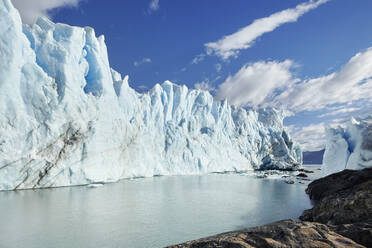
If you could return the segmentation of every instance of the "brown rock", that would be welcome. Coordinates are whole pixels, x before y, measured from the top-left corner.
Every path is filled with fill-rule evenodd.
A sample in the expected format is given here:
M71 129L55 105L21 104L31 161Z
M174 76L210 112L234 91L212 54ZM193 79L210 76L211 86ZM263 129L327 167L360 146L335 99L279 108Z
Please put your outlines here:
M372 168L366 168L366 169L358 171L349 170L345 170L341 172L333 174L323 178L316 180L310 184L306 190L306 192L312 200L320 200L323 198L345 190L349 190L358 185L372 179Z
M303 222L298 222L291 220L286 220L263 226L250 228L239 231L225 233L207 238L206 238L168 247L171 248L251 248L256 247L279 248L284 248L288 247L295 248L303 248L318 247L323 248L340 247L365 247L356 243L350 239L333 232L325 225L317 223Z
M372 248L372 168L359 171L346 170L315 181L310 184L306 191L309 195L311 199L315 200L315 204L313 208L305 211L299 218L304 221L313 221L328 224L331 230L353 240L358 243Z
M363 245L367 247L372 247L372 222L370 219L369 223L356 223L352 224L334 225L329 226L330 229L335 232L345 237L347 237L358 243Z
M309 195L311 199L315 200L315 204L313 208L304 212L300 219L304 221L313 221L328 224L348 224L361 222L365 222L372 217L372 169L365 169L361 171L356 171L346 170L315 181L310 184L309 185L306 191Z

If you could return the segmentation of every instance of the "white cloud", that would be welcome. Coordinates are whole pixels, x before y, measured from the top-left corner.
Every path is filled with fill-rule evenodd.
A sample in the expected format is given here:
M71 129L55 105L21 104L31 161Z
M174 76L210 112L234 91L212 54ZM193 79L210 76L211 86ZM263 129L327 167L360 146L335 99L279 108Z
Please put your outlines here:
M246 105L257 106L270 106L287 110L294 113L305 111L325 110L331 112L337 111L338 108L331 108L331 106L337 105L343 105L344 110L340 110L334 114L349 113L347 112L359 111L356 107L370 106L372 102L372 47L365 51L357 54L350 59L338 72L316 78L309 79L301 81L294 77L291 70L294 66L293 62L289 60L282 62L270 61L272 62L258 62L244 66L234 75L229 77L219 86L216 96L217 99L226 99L232 104L242 106ZM356 106L355 103L362 101L364 105Z
M197 64L202 61L203 61L206 55L204 54L200 54L198 55L192 60L191 64Z
M337 115L348 114L352 112L355 112L361 110L361 108L359 107L346 107L346 109L343 105L341 108L333 110L333 111L319 115L317 116L320 118L328 117Z
M224 37L216 42L212 42L205 44L207 51L208 55L214 54L218 55L223 59L227 59L232 56L237 56L240 50L247 49L252 46L255 40L259 37L266 33L274 30L283 24L297 21L299 17L300 17L309 11L316 8L320 5L325 3L330 0L310 0L309 2L303 3L298 5L294 8L281 11L273 14L268 17L262 18L256 20L251 24L230 35Z
M340 118L332 119L331 123L329 123L329 126L334 128L339 126L346 127L346 123L350 121L351 117L343 117L345 118Z
M275 92L283 89L289 84L293 84L298 81L292 75L289 69L295 65L290 59L285 61L281 62L272 61L268 62L261 61L252 64L248 64L244 66L234 75L227 78L219 87L216 94L217 100L227 99L230 104L241 106L245 106L248 105L257 107L270 103L275 96Z
M150 63L153 61L149 58L143 58L143 59L139 61L135 61L134 64L135 67L137 67L144 64L149 63Z
M300 84L295 84L289 85L288 89L275 98L275 106L283 106L294 112L320 110L325 108L329 105L336 104L346 104L363 99L370 102L372 101L372 47L365 51L357 54L350 59L341 69L340 71L332 73L328 75L312 79L306 80Z
M159 1L160 0L151 0L151 3L150 1L148 12L150 13L156 11L160 8Z
M326 128L324 123L318 123L320 124L315 124L303 127L302 129L296 128L293 126L288 126L289 131L293 139L300 144L304 152L305 151L317 151L322 149L326 146L325 145L326 140L325 133Z
M35 22L37 18L42 16L50 18L48 11L52 9L63 7L76 7L81 0L12 0L14 5L19 11L21 16L24 23L31 24Z

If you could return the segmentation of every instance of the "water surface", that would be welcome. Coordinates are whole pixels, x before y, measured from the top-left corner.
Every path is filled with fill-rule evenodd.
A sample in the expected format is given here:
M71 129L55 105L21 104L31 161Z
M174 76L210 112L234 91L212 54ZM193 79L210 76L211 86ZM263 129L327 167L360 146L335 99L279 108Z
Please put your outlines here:
M292 218L297 219L304 209L310 208L311 204L305 192L306 184L286 184L280 176L276 179L258 179L251 175L233 174L211 174L213 175L161 177L131 180L124 180L118 183L110 184L98 188L78 187L22 191L14 192L0 192L0 248L25 247L31 248L48 247L128 247L132 248L161 247L236 229L260 225L283 219Z

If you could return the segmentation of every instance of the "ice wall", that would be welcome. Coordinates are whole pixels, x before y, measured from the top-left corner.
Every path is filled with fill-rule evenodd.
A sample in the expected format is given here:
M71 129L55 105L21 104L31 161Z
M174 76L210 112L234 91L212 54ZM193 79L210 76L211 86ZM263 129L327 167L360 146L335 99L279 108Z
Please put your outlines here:
M337 128L329 128L327 131L327 139L326 148L323 160L322 173L324 176L341 171L345 169L349 169L358 170L369 167L372 167L372 115L365 119L356 119L352 118L348 123L346 128L339 127Z
M97 38L92 28L73 27L63 24L56 24L42 17L32 26L22 25L19 14L9 0L0 0L0 190L53 187L116 181L123 178L160 175L196 174L214 172L277 168L282 169L298 168L302 161L302 151L289 137L282 125L283 115L274 109L254 110L232 107L226 101L216 102L208 92L197 90L190 90L185 86L179 86L167 81L140 95L129 86L127 76L123 79L121 75L110 68L103 35Z

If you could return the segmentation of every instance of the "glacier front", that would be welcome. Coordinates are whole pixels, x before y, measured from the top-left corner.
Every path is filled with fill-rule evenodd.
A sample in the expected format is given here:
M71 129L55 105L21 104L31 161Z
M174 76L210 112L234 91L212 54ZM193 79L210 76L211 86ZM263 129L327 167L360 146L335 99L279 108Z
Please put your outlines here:
M360 119L352 118L345 128L341 127L335 128L329 128L326 133L327 139L326 148L323 160L322 173L324 176L341 171L345 169L360 170L365 168L372 167L372 115L364 119Z
M216 102L208 92L189 89L185 86L179 86L167 81L160 85L156 85L148 92L139 94L128 85L128 76L123 78L119 73L110 68L104 36L96 37L93 29L88 27L82 28L52 22L42 17L33 25L23 25L18 12L9 0L0 0L0 190L22 189L67 186L118 181L123 178L233 171L243 171L255 169L296 169L302 165L302 153L300 147L292 141L283 127L283 114L273 109L255 110L230 106L226 101Z

